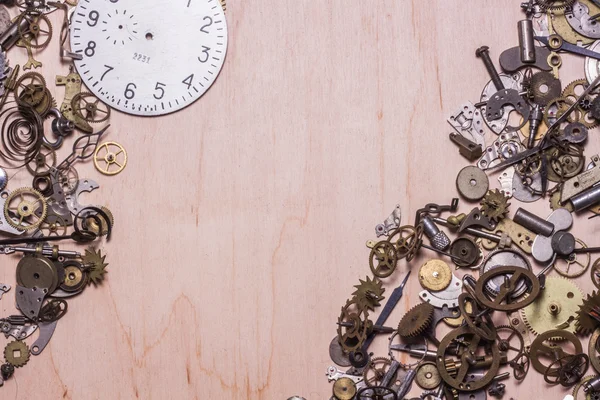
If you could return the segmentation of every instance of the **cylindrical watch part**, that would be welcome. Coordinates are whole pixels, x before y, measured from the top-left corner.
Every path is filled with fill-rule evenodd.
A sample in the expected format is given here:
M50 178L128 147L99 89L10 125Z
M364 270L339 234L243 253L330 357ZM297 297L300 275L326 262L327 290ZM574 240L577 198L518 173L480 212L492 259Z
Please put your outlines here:
M597 392L595 391L600 391L600 377L596 377L588 381L583 384L583 391L587 393L587 392L592 391Z
M519 208L516 212L513 219L514 222L533 232L547 237L551 236L554 231L554 224L545 220L530 212L521 208Z
M600 203L600 185L591 188L577 195L572 197L570 200L573 205L573 209L577 212L585 209L596 204Z
M535 63L536 60L536 56L534 40L534 32L532 20L526 19L518 22L518 33L520 53L521 61L524 63Z
M28 28L29 22L28 18L18 18L7 30L0 35L0 46L2 51L7 51L13 47L21 37L20 31L25 31L30 28Z
M423 225L423 231L425 235L429 238L433 247L438 250L444 251L449 247L451 242L445 232L439 230L437 226L430 217L426 215L421 218Z
M551 246L554 251L560 256L567 256L573 253L575 246L576 242L575 238L571 233L564 231L557 231L552 237L551 242Z

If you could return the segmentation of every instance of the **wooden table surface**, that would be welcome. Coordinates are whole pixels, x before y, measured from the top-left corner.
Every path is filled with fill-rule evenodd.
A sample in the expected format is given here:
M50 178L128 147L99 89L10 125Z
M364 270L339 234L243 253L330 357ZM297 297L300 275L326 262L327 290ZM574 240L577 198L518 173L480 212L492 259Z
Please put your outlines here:
M374 228L399 203L408 224L417 209L430 202L446 203L456 196L455 175L467 162L449 141L447 118L464 100L478 101L481 90L489 79L481 61L473 55L477 46L488 45L495 60L502 50L517 45L516 22L524 17L519 8L520 0L344 1L228 0L227 17L230 37L227 59L218 81L200 101L177 114L156 118L137 118L114 111L107 139L123 143L130 160L124 172L111 178L99 174L90 162L78 166L79 175L95 179L102 188L84 197L91 203L109 206L116 218L112 241L100 244L110 264L105 284L73 298L47 349L23 368L0 391L1 398L144 399L186 398L280 400L298 394L310 400L331 398L331 386L324 373L331 363L328 350L340 309L360 279L369 275L367 239L374 239ZM516 386L509 380L507 398L523 399L533 395L562 400L564 390L546 385L541 376L532 370L524 383ZM44 63L42 70L60 104L64 91L53 86L54 75L68 73L68 66L59 61L57 38L39 57ZM402 300L388 321L394 326L407 309L419 303L417 277L413 274ZM583 77L583 59L564 57L563 83ZM594 223L578 217L575 232L590 245L594 245ZM17 256L4 256L0 280L13 285ZM407 266L403 265L385 283L387 294L403 279ZM2 316L14 312L14 291L1 300ZM8 52L12 65L24 61L24 50L16 48ZM11 180L10 189L30 184L25 172ZM550 211L546 199L526 208L547 215ZM386 356L384 337L372 346L378 355ZM412 264L413 271L434 254L424 252ZM593 133L586 152L593 155L599 144ZM587 292L592 288L587 275L576 282ZM462 212L474 206L463 202ZM71 151L67 144L60 154Z

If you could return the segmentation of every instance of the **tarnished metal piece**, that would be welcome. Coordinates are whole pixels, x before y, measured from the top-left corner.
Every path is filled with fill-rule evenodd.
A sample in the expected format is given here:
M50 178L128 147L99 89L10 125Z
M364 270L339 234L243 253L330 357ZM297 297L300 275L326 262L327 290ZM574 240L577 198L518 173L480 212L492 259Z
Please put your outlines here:
M535 47L534 40L534 36L533 23L530 19L526 19L518 22L517 26L518 28L518 34L520 53L521 62L526 63L535 63L536 59Z
M480 111L471 102L467 101L460 106L460 108L447 119L448 123L453 127L460 136L466 138L470 137L473 142L479 145L482 149L486 147L484 137L485 133L484 126L484 121ZM461 151L461 154L469 159L470 158ZM451 133L450 138L454 141ZM461 145L459 143L455 142L456 144Z
M514 215L513 220L514 222L535 233L546 236L550 236L554 231L554 226L551 222L547 221L532 213L522 208L519 208Z
M456 186L460 195L466 199L472 201L476 201L482 199L489 189L489 179L483 170L474 166L467 166L458 173L456 180Z
M483 146L476 143L459 134L453 132L449 134L449 139L459 147L459 153L469 161L474 161L481 157L483 153Z
M581 193L590 188L600 181L600 158L597 154L591 157L591 159L596 165L592 168L587 170L564 182L561 191L561 202L565 202L576 195Z
M377 237L384 235L388 236L391 232L399 227L401 222L401 208L398 203L390 215L380 224L376 225L375 232Z
M534 240L532 247L532 255L537 262L544 263L550 261L555 253L552 247L552 237L538 235ZM555 232L562 231L569 229L573 222L573 218L570 212L563 208L559 208L551 213L547 220L547 221L553 223Z
M521 142L518 132L510 132L499 135L501 136L493 142L489 147L487 147L483 155L476 165L481 169L485 170L493 167L502 161L510 158L524 150L525 148Z

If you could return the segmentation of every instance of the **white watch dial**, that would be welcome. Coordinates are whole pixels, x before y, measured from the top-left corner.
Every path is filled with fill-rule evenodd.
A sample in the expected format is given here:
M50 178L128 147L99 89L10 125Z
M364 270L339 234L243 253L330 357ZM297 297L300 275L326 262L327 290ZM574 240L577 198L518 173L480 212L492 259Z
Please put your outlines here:
M167 114L181 109L191 104L205 93L216 79L224 62L227 46L227 27L224 12L218 0L80 0L71 20L71 47L73 52L81 55L84 59L74 61L77 69L88 89L103 101L114 108L130 114L150 116Z

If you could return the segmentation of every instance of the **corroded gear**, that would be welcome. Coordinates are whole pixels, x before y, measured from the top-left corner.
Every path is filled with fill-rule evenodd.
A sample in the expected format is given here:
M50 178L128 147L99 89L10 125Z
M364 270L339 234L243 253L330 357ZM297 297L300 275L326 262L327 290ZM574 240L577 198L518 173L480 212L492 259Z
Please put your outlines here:
M41 74L34 72L29 72L22 75L17 81L15 85L15 98L19 104L35 107L44 101L44 97L48 94L46 92L47 88L45 79Z
M104 275L107 271L105 270L108 265L105 261L106 255L102 255L100 250L96 250L91 247L86 250L84 255L82 258L85 270L88 272L89 278L90 283L97 285L101 283L104 279Z
M33 49L41 49L46 47L50 43L53 33L53 28L49 18L40 12L32 10L29 10L22 13L17 19L18 33L23 44ZM22 23L22 19L26 19L28 23Z
M600 314L600 292L594 291L588 295L582 302L580 301L579 309L576 313L576 318L575 327L577 333L586 336L591 334L600 324L597 320L590 315L589 313Z
M523 336L514 327L507 325L501 325L496 327L496 344L500 351L507 354L507 362L510 363L519 359L525 350L525 344Z
M360 308L366 308L373 310L380 305L380 301L384 299L383 293L385 292L382 281L377 278L371 279L368 275L365 280L359 279L360 284L353 286L357 289L351 294L355 297L353 299L357 303Z
M39 227L47 216L47 204L42 194L37 190L30 188L19 188L9 194L5 201L4 214L9 225L19 230L31 230Z
M419 282L423 288L433 292L441 291L447 288L451 283L453 274L449 266L444 261L437 259L432 259L423 264L419 270Z
M391 364L391 359L381 357L371 358L371 360L368 367L364 370L363 375L363 379L365 383L368 387L380 386L385 376L388 371Z
M428 303L422 303L410 309L402 318L398 327L398 334L402 337L409 338L418 336L426 330L432 322L433 318L434 307Z
M347 300L346 304L341 309L341 313L338 319L338 326L337 330L338 336L338 340L344 351L349 353L358 349L362 346L367 337L370 325L368 318L368 311L364 308L360 308L356 302L352 300ZM350 326L342 326L342 323L350 323Z
M385 278L390 276L394 272L398 258L396 248L389 242L384 240L376 243L372 248L369 258L369 264L372 274L379 278Z
M102 206L101 209L108 217L109 221L107 222L102 215L98 213L96 215L85 218L84 223L85 228L91 232L95 234L100 236L104 236L108 234L108 230L109 222L111 227L114 226L114 218L112 212L106 207ZM99 224L96 219L97 218L99 219Z
M98 123L107 121L109 118L111 113L111 109L92 94L88 92L81 92L73 97L71 104L74 114L78 117L83 119L89 123Z
M481 202L481 212L487 217L491 220L497 223L507 215L510 204L507 197L499 190L495 189L494 191L489 190Z
M566 356L580 354L582 353L582 346L580 341L573 333L560 329L552 329L537 336L530 346L530 360L531 364L536 371L544 375L548 374L552 375L556 373L557 369L548 370L551 365L557 360Z
M562 92L561 96L564 98L569 98L572 100L577 100L579 97L579 93L583 92L589 85L587 79L579 79L569 83L569 84L565 86ZM582 86L582 90L578 91L574 90L579 86Z
M16 340L7 344L4 350L4 356L6 361L15 367L18 368L26 365L30 357L30 353L29 348L25 342Z
M549 11L556 11L563 10L568 7L570 7L574 4L576 0L537 0L537 5L544 10Z
M340 400L349 400L353 399L357 392L356 385L350 378L344 377L336 380L333 386L333 392L335 397Z
M430 390L434 389L438 387L442 380L436 365L432 362L427 362L420 365L415 376L415 381L418 386L426 390Z
M520 310L521 317L528 328L535 334L540 334L550 330L559 328L571 333L575 333L575 323L572 322L576 315L577 309L583 298L582 292L573 281L562 277L546 277L545 288L538 296L534 302Z

